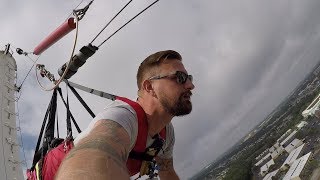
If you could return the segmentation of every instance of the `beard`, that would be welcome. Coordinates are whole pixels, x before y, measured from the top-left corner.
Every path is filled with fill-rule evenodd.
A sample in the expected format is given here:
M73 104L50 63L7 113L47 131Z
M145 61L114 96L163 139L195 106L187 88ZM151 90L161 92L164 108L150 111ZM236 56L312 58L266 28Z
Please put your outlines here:
M192 110L192 104L190 100L192 94L190 91L180 95L180 96L177 100L173 100L165 97L163 98L161 98L160 102L164 108L166 112L167 112L173 116L181 116L189 114Z

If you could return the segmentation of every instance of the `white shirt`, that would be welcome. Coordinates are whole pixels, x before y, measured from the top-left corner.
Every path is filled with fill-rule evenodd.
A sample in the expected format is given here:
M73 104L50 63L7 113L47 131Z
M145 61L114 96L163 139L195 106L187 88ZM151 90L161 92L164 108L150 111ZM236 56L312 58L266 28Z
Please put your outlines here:
M86 129L75 138L74 142L75 146L76 146L80 139L81 139L88 135L91 130L93 129L94 125L97 121L104 120L111 120L121 125L125 129L128 134L130 138L130 151L132 150L136 142L138 131L138 124L137 115L135 111L131 106L124 102L120 100L116 100L105 108L104 111L100 113L92 120L87 129ZM175 142L174 131L173 125L170 122L166 127L166 137L163 149L164 150L159 152L158 157L166 159L172 158L174 142ZM154 140L148 135L147 139L147 143L146 147L150 146Z

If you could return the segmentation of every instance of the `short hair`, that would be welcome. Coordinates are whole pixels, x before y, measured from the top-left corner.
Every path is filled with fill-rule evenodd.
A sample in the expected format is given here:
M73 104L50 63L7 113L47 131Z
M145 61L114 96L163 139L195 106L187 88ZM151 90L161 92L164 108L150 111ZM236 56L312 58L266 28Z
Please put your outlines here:
M142 82L145 80L146 76L151 76L155 75L156 72L157 74L157 68L166 60L178 59L178 60L182 61L182 56L177 52L173 50L166 50L164 51L160 51L150 55L141 63L138 69L137 76L137 82L138 90L142 89L141 88Z

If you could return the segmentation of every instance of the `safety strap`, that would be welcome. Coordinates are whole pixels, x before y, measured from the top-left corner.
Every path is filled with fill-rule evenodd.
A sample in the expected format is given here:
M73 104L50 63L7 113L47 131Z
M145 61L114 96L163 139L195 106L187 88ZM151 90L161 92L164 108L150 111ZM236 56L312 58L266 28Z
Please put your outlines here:
M70 137L72 137L72 133L71 120L70 121L71 114L70 110L67 110L66 119L67 131L67 135ZM67 92L67 97L66 97L67 99L66 106L67 104L66 108L69 109L70 109L69 102L69 97Z
M79 134L80 132L81 134L81 129L79 127L72 114L67 104L62 95L62 92L60 88L57 88L60 96L67 110L67 112L71 113L70 114L70 118L71 116L72 121L74 124ZM69 129L73 129L71 127L71 122L70 125ZM67 133L71 133L69 132L73 133L70 131ZM68 127L68 124L67 125Z
M44 137L44 141L47 142L51 142L52 139L53 141L55 128L55 120L57 105L57 94L58 93L54 92L54 98L53 103L50 107L50 110L48 116L49 114L47 125L46 123L46 127Z
M146 153L147 149L146 147L148 132L148 126L145 113L143 109L138 103L131 100L123 97L117 96L117 98L115 99L125 102L131 106L135 111L137 115L138 119L138 138L134 147L130 152L129 154L129 158L134 159L141 160L145 160L149 161L153 159L155 156L151 156ZM163 142L161 145L161 143L165 138L166 132L165 127L160 133L160 135L158 134L151 138L156 139L150 147L159 149L156 154L156 156L161 149L163 145Z
M32 168L31 168L32 170L38 161L39 161L40 157L38 153L40 146L40 145L44 131L45 125L46 127L47 119L47 118L50 112L52 106L56 105L57 96L56 89L53 92L53 94L47 109L42 125L39 135L37 143L35 150L35 153L33 159Z
M36 164L46 153L49 147L49 143L51 143L54 139L55 119L56 112L57 106L57 90L67 110L67 120L66 118L67 124L67 133L68 137L72 137L72 130L70 118L71 118L78 132L80 133L81 131L72 114L70 111L68 103L65 100L62 94L61 88L58 88L54 89L53 94L46 112L42 125L35 150L35 153L33 159L33 163L31 169L32 170L33 170ZM39 150L42 138L43 136L43 140L41 149Z
M94 119L95 115L90 108L85 102L74 88L74 87L71 86L67 80L66 83L71 90L80 102L88 112Z

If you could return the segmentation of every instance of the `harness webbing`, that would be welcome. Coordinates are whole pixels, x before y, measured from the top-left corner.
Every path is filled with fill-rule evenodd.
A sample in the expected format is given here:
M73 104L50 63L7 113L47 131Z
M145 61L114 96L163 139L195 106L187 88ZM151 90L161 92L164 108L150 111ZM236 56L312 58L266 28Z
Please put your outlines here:
M60 96L61 96L61 98L63 102L66 107L67 110L70 114L70 118L71 116L72 121L74 124L79 134L80 132L81 134L81 130L75 120L71 112L70 111L70 110L67 104L62 95L62 92L60 88L57 88Z
M31 169L34 169L36 163L39 161L40 157L38 152L39 150L40 145L42 138L43 132L44 134L44 129L46 126L47 122L47 118L52 108L52 106L56 105L57 95L56 88L53 92L53 94L48 107L44 118L40 132L37 143L35 150L35 155L34 153L33 161Z
M70 85L69 82L66 82L68 86L80 102L88 112L94 119L95 115L90 108L85 102L75 89L75 88Z

